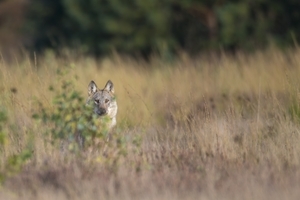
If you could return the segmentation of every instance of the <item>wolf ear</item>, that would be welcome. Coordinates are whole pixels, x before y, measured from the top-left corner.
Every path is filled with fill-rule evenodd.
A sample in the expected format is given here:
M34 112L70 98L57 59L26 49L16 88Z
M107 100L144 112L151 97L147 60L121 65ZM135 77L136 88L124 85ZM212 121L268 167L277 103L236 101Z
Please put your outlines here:
M113 84L109 79L104 88L104 90L105 90L109 91L113 93L114 93L114 85Z
M95 93L98 89L97 86L93 80L89 83L88 88L88 95L90 96Z

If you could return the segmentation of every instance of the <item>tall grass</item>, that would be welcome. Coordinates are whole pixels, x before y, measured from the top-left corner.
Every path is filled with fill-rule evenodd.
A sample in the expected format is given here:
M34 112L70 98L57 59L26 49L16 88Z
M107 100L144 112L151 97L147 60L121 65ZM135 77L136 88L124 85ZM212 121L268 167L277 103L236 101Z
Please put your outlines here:
M93 198L126 199L202 199L262 199L279 198L298 199L300 195L298 190L300 177L300 138L299 125L300 115L299 96L300 52L296 49L285 52L273 49L249 55L241 53L234 55L208 55L196 58L191 58L184 54L171 62L165 62L155 57L148 62L123 57L116 55L100 60L79 56L56 57L50 53L32 60L25 58L8 63L3 60L0 64L0 105L6 112L8 119L3 126L8 136L8 141L1 151L2 172L8 167L7 160L30 145L33 150L32 157L26 160L19 171L6 179L1 194L5 198L67 199L89 199ZM57 70L69 68L68 73L64 74L63 79L70 80L77 76L74 86L80 93L87 96L87 85L92 79L102 88L108 79L113 81L119 107L116 132L128 140L126 157L121 158L118 167L112 170L112 165L107 165L102 160L109 159L107 155L91 162L80 157L72 160L61 157L61 152L46 141L42 130L49 128L33 119L32 114L40 112L37 102L41 102L46 108L54 107L52 101L54 94L49 91L49 86L59 89Z

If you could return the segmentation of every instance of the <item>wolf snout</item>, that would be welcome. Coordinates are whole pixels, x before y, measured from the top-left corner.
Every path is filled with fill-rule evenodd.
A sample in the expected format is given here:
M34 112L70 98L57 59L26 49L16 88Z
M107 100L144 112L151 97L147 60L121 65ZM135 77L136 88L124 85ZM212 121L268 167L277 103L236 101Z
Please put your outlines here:
M106 113L106 109L104 108L101 108L97 109L96 113L99 115L105 115Z

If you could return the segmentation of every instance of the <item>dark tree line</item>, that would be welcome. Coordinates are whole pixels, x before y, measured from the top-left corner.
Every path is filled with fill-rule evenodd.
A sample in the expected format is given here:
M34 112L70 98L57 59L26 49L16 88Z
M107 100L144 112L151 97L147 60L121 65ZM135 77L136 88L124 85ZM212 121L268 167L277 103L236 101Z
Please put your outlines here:
M241 49L250 50L264 47L272 43L282 47L291 45L300 38L300 0L294 0L177 0L29 0L26 9L26 20L24 20L23 35L26 39L26 45L29 49L42 50L49 48L58 49L62 47L77 48L84 52L102 55L113 50L119 52L132 55L137 54L146 55L153 52L163 53L172 53L178 50L184 50L192 54L204 50L214 50L218 49L231 50Z

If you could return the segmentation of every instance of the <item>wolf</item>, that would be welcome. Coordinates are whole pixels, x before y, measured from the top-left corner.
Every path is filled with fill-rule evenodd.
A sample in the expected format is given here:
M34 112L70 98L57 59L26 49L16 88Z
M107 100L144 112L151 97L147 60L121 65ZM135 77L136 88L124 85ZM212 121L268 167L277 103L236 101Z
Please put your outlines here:
M92 103L90 102L93 101L93 109L94 113L100 117L108 117L108 122L104 124L106 125L105 127L108 132L111 132L112 128L117 124L116 117L118 109L118 108L115 95L114 92L114 85L111 80L108 80L106 84L103 89L99 89L94 81L93 80L89 83L88 88L88 97L86 101L86 105L88 106ZM84 148L85 141L84 137L80 131L76 131L74 135L75 136L75 140L79 146L80 150ZM62 141L61 146L61 153L65 153L68 148L70 141ZM107 140L108 142L109 138L108 136Z
M96 84L92 79L88 86L88 97L86 101L86 106L90 105L91 101L93 101L93 107L94 113L100 117L105 117L106 115L109 119L108 123L106 124L106 128L107 128L109 132L116 124L116 117L118 108L115 95L114 92L114 84L109 79L103 89L99 89ZM80 132L75 133L75 138L78 144L81 149L84 148L85 139Z
M114 92L114 85L111 80L108 80L106 84L103 89L99 89L96 84L92 79L88 86L88 97L85 104L89 104L92 100L93 101L94 107L94 113L100 116L100 117L104 116L108 116L109 120L108 124L108 128L109 130L113 128L116 124L117 123L116 118L118 108L115 95Z

